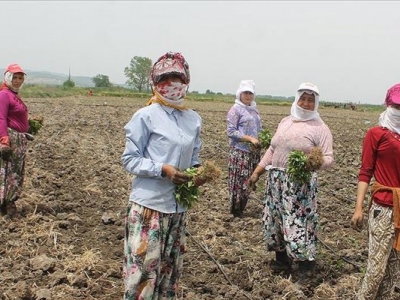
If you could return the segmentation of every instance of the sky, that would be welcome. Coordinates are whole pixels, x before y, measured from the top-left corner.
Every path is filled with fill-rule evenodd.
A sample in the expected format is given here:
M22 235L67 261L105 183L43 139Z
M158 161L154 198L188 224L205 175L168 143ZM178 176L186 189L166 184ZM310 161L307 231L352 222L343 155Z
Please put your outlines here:
M14 1L0 1L0 19L2 23L3 36L0 48L0 65L4 67L11 63L19 63L24 69L68 74L70 69L72 76L95 76L99 74L107 75L112 83L126 83L124 70L135 56L148 57L154 62L167 51L181 52L190 65L191 79L189 90L203 93L207 90L235 94L241 80L252 79L256 82L256 94L290 97L294 96L299 85L303 82L311 82L319 87L321 101L382 104L388 89L400 81L400 1L54 1Z

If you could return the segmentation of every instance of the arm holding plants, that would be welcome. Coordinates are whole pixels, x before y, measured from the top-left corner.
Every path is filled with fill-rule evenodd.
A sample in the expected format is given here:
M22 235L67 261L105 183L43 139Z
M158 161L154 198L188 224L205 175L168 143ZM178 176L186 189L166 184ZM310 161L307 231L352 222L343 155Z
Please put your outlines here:
M360 230L362 228L363 214L363 205L364 201L369 185L367 182L360 181L358 182L357 193L357 197L355 209L353 216L351 220L351 224L352 228L356 230Z
M166 164L163 164L162 167L162 177L166 177L170 179L173 183L179 185L179 184L183 184L189 181L190 180L190 176L186 175L185 173L180 171L179 169L174 166Z
M260 147L260 143L258 139L251 136L245 135L243 135L240 140L242 142L248 142L252 144L256 147Z

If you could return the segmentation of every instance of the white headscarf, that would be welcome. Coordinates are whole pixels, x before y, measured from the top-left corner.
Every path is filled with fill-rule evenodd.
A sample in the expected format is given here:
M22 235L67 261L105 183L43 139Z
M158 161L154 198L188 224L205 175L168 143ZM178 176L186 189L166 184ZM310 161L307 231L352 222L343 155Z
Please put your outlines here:
M4 75L4 82L8 87L8 88L17 93L19 92L19 91L22 87L24 83L23 82L19 88L15 88L12 84L12 80L13 80L14 73L7 71ZM24 75L25 77L25 74Z
M298 89L294 102L292 103L291 110L291 116L294 121L306 121L314 119L319 119L320 117L318 112L319 96L319 92L318 88L314 84L308 83L302 83ZM307 110L302 108L297 104L300 98L303 93L312 94L314 94L315 98L315 104L314 109L313 111Z
M379 125L399 134L400 134L400 110L398 110L390 106L388 106L385 111L380 114L379 121Z
M236 93L236 97L235 102L237 104L251 109L252 108L256 108L256 104L255 99L256 96L255 91L255 84L253 80L242 80ZM248 91L253 93L254 95L253 101L251 102L249 106L246 105L240 100L241 94L242 93L246 91Z

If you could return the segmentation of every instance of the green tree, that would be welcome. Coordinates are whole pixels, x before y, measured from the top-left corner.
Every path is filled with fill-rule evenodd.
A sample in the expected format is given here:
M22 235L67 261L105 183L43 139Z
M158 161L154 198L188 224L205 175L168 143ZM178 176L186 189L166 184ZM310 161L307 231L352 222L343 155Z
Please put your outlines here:
M150 91L150 75L151 69L153 64L151 59L146 57L134 56L131 60L129 66L124 68L125 75L128 79L126 82L128 85L136 89L140 92L145 91L143 90Z
M69 78L63 83L63 87L70 88L76 87L75 86L75 82L73 81Z
M75 87L75 83L72 79L71 75L71 71L69 68L69 75L67 80L63 83L63 87L67 88L71 88Z
M92 80L95 85L95 87L111 87L112 85L109 80L109 77L105 75L101 74L99 74L92 78Z

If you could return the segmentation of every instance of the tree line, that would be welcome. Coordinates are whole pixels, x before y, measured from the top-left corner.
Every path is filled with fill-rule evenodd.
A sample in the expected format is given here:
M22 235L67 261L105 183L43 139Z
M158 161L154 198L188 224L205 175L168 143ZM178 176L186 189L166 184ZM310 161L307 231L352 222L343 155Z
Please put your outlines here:
M124 72L127 79L126 84L130 87L137 90L139 92L146 91L150 91L150 75L151 69L153 64L151 59L146 57L134 56L131 60L129 66L125 67ZM109 81L109 76L102 74L98 74L92 78L92 82L94 83L95 87L102 87L106 88L113 87L113 84ZM68 78L62 85L67 88L71 88L75 87L75 82L72 80L70 72Z

